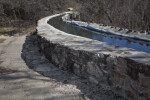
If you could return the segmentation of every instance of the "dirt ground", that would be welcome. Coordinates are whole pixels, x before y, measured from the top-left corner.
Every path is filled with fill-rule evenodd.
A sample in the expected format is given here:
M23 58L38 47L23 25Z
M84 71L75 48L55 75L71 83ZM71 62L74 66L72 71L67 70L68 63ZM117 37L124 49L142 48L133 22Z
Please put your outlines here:
M106 90L102 88L103 87L91 83L87 80L86 79L82 79L70 73L63 71L59 69L47 60L40 52L37 41L37 37L35 36L29 36L24 35L20 36L0 36L0 48L0 100L123 100L123 98L115 94L109 90Z

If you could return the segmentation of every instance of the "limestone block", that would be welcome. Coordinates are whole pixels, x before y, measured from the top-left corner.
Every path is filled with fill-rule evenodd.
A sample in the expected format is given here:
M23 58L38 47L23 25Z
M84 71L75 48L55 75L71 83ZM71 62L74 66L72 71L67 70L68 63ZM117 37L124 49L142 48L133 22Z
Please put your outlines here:
M98 84L99 83L94 77L90 76L89 79L91 83Z
M104 78L103 77L103 74L99 67L93 62L88 62L87 65L87 71L89 74L94 76L100 79Z
M81 66L75 63L74 66L73 71L74 69L74 73L80 76L81 74Z

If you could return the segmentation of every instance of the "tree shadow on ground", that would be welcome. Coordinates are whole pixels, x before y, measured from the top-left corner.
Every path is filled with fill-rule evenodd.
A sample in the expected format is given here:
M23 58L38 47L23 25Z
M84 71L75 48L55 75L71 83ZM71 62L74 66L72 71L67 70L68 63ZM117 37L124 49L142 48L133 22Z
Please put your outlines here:
M62 83L63 84L76 86L74 87L78 88L81 92L80 96L81 95L83 99L83 100L87 100L87 98L90 98L90 100L124 100L124 98L114 93L109 89L104 88L100 85L93 84L89 82L89 80L84 78L84 79L75 75L72 73L65 71L64 71L60 69L56 66L54 65L47 59L45 57L40 51L37 35L26 36L26 40L23 46L22 51L22 57L26 63L27 66L31 69L45 76L50 78L51 79L57 80L57 81ZM55 98L60 98L61 100L61 97L57 97Z

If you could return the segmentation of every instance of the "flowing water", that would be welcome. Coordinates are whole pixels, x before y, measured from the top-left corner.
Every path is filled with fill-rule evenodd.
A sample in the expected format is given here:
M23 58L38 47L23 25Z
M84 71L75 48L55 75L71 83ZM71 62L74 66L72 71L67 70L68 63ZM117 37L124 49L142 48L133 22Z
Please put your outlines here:
M74 25L68 24L67 23L62 21L61 18L62 17L58 17L51 19L48 23L54 27L69 34L77 35L80 36L96 40L108 43L109 44L113 44L119 46L130 48L134 49L138 51L141 51L145 52L150 53L150 46L149 46L145 44L141 44L137 42L132 42L125 39L114 38L113 36L113 38L108 36L105 36L104 33L96 32L83 28L78 27Z

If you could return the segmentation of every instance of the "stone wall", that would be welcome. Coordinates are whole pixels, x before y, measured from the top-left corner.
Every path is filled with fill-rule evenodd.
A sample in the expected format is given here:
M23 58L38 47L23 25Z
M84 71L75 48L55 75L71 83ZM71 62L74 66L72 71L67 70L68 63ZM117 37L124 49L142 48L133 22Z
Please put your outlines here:
M120 94L127 99L148 100L150 99L150 85L149 87L150 79L150 65L149 63L150 59L150 55L142 52L138 52L131 49L113 46L99 41L89 39L77 36L72 35L62 32L47 24L47 21L57 16L63 15L66 13L62 13L60 14L59 14L47 17L40 20L38 22L37 30L38 40L41 50L46 57L54 64L60 68L60 69L69 71L83 78L88 78L92 83L97 84L101 84L101 86L107 89L111 89L115 92Z

